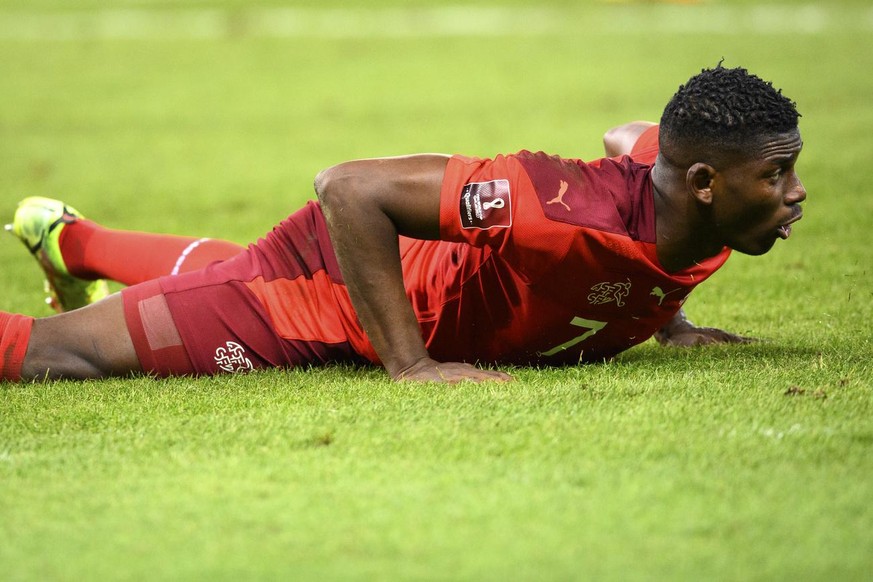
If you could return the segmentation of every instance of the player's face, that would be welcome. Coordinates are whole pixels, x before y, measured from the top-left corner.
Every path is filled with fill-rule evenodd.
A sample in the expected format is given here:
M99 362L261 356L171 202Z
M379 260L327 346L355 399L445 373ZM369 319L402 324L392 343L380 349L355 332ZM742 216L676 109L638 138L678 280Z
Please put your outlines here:
M777 134L768 139L749 157L719 171L713 180L712 218L714 227L725 245L742 253L753 255L763 254L772 248L777 239L787 239L791 233L791 224L801 218L802 212L800 205L806 198L806 191L795 171L795 164L803 145L799 132L796 130L785 134Z

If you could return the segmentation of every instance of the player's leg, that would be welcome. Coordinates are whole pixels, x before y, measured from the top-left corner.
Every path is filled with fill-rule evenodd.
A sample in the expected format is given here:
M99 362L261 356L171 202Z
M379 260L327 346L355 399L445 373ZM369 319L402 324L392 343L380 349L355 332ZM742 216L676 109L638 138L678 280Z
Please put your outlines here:
M328 233L315 203L292 215L258 243L258 252L246 250L211 267L134 285L92 306L36 322L31 318L0 313L0 377L7 379L51 377L98 377L140 371L157 376L193 375L338 362L363 363L371 349L362 334L348 333L351 308L345 301L338 270L328 250ZM270 265L269 277L264 276L263 266ZM12 364L3 363L7 353Z
M241 245L223 240L110 229L88 220L78 220L65 226L59 237L60 248L67 267L72 275L86 280L109 279L129 286L166 275L175 275L199 269L213 262L231 258L245 249Z
M141 369L125 320L124 309L121 294L115 294L97 303L84 308L42 319L0 313L0 345L4 348L0 353L0 379L13 381L39 379L72 378L78 379L125 375Z
M13 221L7 228L23 242L38 261L46 276L46 289L49 293L49 302L57 311L69 311L95 302L108 295L107 279L130 285L162 276L195 270L215 261L228 259L244 249L239 245L226 241L108 229L83 218L79 212L60 201L32 196L20 202Z

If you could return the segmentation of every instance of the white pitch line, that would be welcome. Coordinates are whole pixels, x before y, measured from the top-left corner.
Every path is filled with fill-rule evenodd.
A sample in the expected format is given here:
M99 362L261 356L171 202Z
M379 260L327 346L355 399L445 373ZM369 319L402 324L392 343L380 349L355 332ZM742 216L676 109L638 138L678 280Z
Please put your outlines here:
M217 39L230 37L351 39L364 38L412 38L544 36L560 33L586 36L648 33L709 33L713 34L756 33L773 35L816 34L839 30L873 33L873 6L862 9L812 3L799 5L765 4L747 7L715 5L640 4L626 5L597 5L571 9L449 6L428 8L314 9L282 7L235 10L213 9L108 9L89 11L43 12L29 11L0 11L0 40L28 41Z

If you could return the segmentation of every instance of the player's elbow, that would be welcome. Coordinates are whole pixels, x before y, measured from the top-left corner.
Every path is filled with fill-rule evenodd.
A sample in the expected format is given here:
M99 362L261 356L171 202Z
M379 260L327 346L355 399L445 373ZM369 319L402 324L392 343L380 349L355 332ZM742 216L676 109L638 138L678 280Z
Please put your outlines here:
M336 173L336 166L333 166L320 171L316 176L314 180L314 189L319 202L323 205L325 204L332 186L332 180Z
M316 176L314 183L315 192L319 201L323 207L327 208L343 204L343 200L350 196L354 187L355 181L348 163L333 166L323 170Z

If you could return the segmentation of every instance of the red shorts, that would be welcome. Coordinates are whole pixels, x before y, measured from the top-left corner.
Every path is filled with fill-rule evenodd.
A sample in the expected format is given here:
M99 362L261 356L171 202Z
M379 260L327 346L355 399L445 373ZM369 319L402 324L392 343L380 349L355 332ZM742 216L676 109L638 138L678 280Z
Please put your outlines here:
M331 362L365 363L373 360L370 347L355 316L332 251L318 205L309 204L276 227L269 235L235 257L192 272L167 277L126 288L122 292L126 321L143 371L160 376L209 374L246 371L259 368L321 364Z
M191 375L195 373L194 367L186 351L158 282L154 280L123 289L122 294L126 323L143 371L162 377L174 375Z

